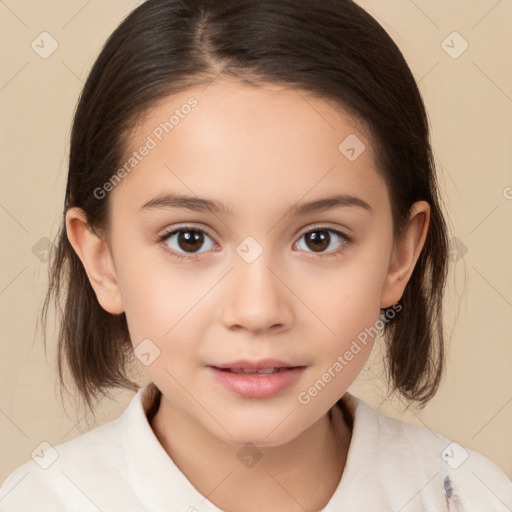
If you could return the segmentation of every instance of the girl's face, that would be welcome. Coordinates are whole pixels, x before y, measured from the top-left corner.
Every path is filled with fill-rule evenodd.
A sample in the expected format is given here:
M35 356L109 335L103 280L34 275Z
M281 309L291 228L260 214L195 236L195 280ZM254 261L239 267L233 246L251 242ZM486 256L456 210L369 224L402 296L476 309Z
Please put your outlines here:
M112 312L125 311L131 338L144 371L163 393L162 405L171 417L181 417L228 443L273 446L290 441L318 421L349 387L369 357L381 307L389 307L399 299L418 253L411 244L394 252L391 211L386 185L375 168L375 155L368 139L348 117L323 100L269 86L254 88L230 79L218 79L206 88L196 88L170 97L153 109L130 140L130 149L120 183L107 187L111 208L109 265L117 292L117 302L96 288L101 304ZM259 368L300 367L268 375L240 374L218 367L239 367L242 360Z

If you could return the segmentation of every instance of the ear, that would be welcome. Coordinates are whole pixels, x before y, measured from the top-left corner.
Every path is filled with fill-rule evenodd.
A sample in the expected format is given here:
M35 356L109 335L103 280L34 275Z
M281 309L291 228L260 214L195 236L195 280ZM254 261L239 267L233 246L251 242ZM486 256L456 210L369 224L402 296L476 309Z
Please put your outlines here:
M68 210L66 214L66 228L69 241L82 263L99 302L103 309L112 314L121 314L124 310L112 256L106 241L102 239L92 230L82 209L74 207Z
M394 245L393 252L383 288L381 299L381 308L386 308L391 306L400 300L422 250L427 236L430 219L430 206L428 202L424 201L420 201L413 204L410 210L409 220L406 228Z

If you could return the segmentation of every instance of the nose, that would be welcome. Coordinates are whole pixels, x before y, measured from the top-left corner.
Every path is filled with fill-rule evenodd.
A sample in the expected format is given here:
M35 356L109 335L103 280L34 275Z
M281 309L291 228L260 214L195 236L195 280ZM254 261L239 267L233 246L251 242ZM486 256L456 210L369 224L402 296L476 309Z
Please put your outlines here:
M248 263L240 259L236 261L228 279L229 283L225 289L226 298L223 302L222 321L227 329L245 329L252 332L265 332L285 329L292 321L292 309L290 301L293 295L284 283L279 271L266 257L266 251L254 262Z

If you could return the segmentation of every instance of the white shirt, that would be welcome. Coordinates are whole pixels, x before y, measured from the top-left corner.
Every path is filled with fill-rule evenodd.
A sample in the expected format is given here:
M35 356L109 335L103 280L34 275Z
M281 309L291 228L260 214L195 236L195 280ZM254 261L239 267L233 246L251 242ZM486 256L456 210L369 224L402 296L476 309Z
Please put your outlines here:
M220 510L197 491L169 456L157 439L146 415L159 392L153 384L138 390L124 413L115 420L93 429L70 441L51 447L40 456L24 464L11 473L0 488L0 512L200 512ZM478 453L463 448L429 429L408 424L382 414L347 392L342 398L343 405L353 418L353 430L345 468L337 489L321 512L358 511L387 512L443 511L456 512L510 512L512 508L512 483L498 467Z

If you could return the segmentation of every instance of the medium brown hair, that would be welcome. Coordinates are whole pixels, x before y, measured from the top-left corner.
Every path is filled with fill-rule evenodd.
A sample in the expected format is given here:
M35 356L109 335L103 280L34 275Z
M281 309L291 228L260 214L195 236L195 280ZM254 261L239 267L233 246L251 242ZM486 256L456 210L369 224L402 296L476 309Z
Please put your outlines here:
M211 82L221 73L255 85L276 84L308 92L336 104L357 117L370 132L378 162L378 168L386 182L392 208L394 234L398 237L407 223L412 203L423 199L432 207L427 239L401 300L402 311L387 321L383 331L390 388L422 406L435 395L442 376L444 358L442 316L443 295L448 264L447 229L441 209L426 112L418 87L402 54L389 35L367 12L350 0L147 0L127 16L106 42L87 79L75 113L71 137L68 176L62 222L50 264L49 286L41 317L46 331L48 307L53 299L59 311L58 366L61 388L64 383L64 366L68 367L79 394L92 411L93 399L115 387L139 388L127 375L127 364L134 359L125 314L112 315L100 307L82 264L67 239L65 213L70 207L82 208L92 229L100 231L108 225L109 198L99 199L93 192L110 179L122 163L131 128L161 99L196 85Z

